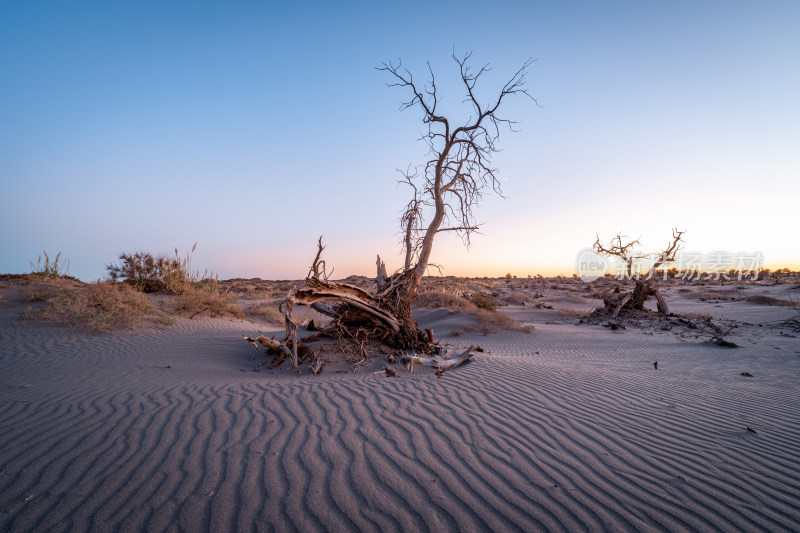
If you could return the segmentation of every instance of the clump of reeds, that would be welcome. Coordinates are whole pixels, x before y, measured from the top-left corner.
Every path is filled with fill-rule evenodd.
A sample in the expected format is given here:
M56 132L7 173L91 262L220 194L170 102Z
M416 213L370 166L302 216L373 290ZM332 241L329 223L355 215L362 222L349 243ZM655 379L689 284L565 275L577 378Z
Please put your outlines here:
M62 253L58 251L58 253L52 262L46 251L43 251L44 258L44 262L42 262L42 255L39 255L35 264L31 260L30 265L32 270L30 276L45 279L56 279L65 277L68 272L68 261L66 265L60 262Z

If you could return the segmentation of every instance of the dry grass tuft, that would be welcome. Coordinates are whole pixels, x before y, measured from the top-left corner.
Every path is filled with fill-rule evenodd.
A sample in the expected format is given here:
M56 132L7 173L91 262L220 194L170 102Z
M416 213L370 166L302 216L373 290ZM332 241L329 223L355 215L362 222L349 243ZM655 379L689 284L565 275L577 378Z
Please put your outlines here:
M430 291L419 294L412 304L416 307L427 308L436 308L441 307L456 311L461 311L471 313L477 313L478 307L471 301L461 296L452 293L436 291Z
M563 296L564 299L574 303L590 303L591 299L575 293L569 292Z
M592 313L592 310L585 310L573 308L558 308L557 311L562 317L567 318L584 318L588 316Z
M535 328L531 325L524 325L501 313L482 309L479 309L475 314L477 318L477 323L467 327L467 331L473 331L485 334L495 333L502 329L513 331L520 331L526 333L532 333Z
M467 328L468 331L474 331L485 334L495 333L501 329L530 333L535 328L524 325L493 309L481 308L472 300L454 294L437 291L422 292L414 301L414 307L431 308L443 307L453 311L459 311L476 315L477 323ZM496 304L493 296L492 301Z
M41 319L81 328L94 332L101 332L119 329L133 329L146 315L162 319L158 312L154 310L145 296L139 292L126 285L105 282L86 285L82 287L56 287L46 296L47 305L37 309L27 308L20 316L26 319Z
M231 303L229 295L222 293L216 289L216 283L209 285L198 284L186 287L177 297L175 308L176 311L182 314L187 314L191 319L197 316L206 315L213 318L217 317L230 316L236 318L244 318L244 314L240 307Z
M536 302L536 298L533 296L525 294L511 293L513 294L506 295L503 299L505 305L525 305Z

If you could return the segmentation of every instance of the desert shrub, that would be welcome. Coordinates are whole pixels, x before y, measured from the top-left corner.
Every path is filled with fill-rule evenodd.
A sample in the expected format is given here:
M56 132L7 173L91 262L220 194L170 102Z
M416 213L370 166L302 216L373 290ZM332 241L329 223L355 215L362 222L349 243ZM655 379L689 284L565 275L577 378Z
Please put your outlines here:
M133 253L122 253L119 257L120 264L110 264L106 267L109 278L113 281L121 281L131 285L140 291L149 293L162 291L166 289L164 270L169 269L166 259L162 257L157 258L147 252L137 252Z
M157 257L148 252L124 253L120 255L118 264L110 264L106 267L109 277L113 281L121 281L132 285L140 291L149 293L162 291L180 295L191 287L199 287L211 293L217 291L218 280L217 276L207 270L201 273L192 269L192 255L196 248L197 242L182 260L176 247L173 256L162 255Z
M22 318L36 318L82 328L95 332L107 331L117 329L129 329L136 325L146 315L158 315L144 295L128 286L111 282L87 284L82 287L58 287L47 298L48 305L36 310L28 308L22 314Z
M468 299L480 309L483 309L493 311L496 309L499 304L495 296L491 294L479 293L469 295Z
M761 305L782 306L790 307L794 305L791 301L785 300L763 295L754 295L746 297L746 301L749 302Z

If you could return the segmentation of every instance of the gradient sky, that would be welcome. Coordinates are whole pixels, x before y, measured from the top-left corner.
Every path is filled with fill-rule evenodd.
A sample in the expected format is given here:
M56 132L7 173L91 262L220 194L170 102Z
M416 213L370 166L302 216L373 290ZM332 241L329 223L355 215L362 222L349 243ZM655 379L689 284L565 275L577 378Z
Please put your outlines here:
M386 86L387 75L374 69L384 60L399 58L421 79L429 60L437 76L446 112L465 117L451 52L473 50L474 66L489 62L494 69L477 91L486 101L531 56L528 88L541 107L521 98L507 101L503 115L519 121L519 133L503 135L496 159L507 199L488 195L476 214L485 224L468 251L455 235L439 235L432 260L451 275L572 274L577 251L592 244L596 232L609 237L620 231L641 239L647 249L665 245L674 226L686 229L687 250L762 252L768 265L800 268L797 214L800 184L800 2L679 1L308 3L167 1L61 2L4 0L0 5L0 272L27 272L42 249L69 257L71 274L88 281L103 277L106 265L124 251L186 252L198 241L194 267L214 269L222 277L302 278L306 273L319 235L324 234L327 260L337 278L352 274L373 275L376 253L393 269L401 265L397 218L408 198L406 188L396 186L397 170L426 160L418 112L398 109L407 92Z

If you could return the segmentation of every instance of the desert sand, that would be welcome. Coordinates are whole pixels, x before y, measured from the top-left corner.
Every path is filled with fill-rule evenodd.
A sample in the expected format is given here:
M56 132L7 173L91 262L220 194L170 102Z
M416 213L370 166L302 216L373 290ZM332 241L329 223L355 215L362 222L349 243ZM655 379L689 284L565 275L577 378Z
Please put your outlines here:
M180 318L170 327L97 334L17 318L18 307L9 288L0 307L0 531L800 531L800 341L796 332L773 325L795 312L791 309L730 300L709 287L670 287L667 292L673 311L702 313L740 322L728 338L740 347L726 350L699 337L644 325L617 330L579 322L580 312L601 303L578 295L580 281L548 285L536 298L548 306L508 305L502 311L534 327L536 331L449 335L469 323L470 316L442 309L418 310L418 322L455 347L479 345L486 351L438 379L429 371L405 372L395 379L366 368L356 374L333 365L317 377L282 368L254 370L261 354L241 339L259 330L280 334L279 326L232 319ZM754 287L746 290L781 296L787 287Z

